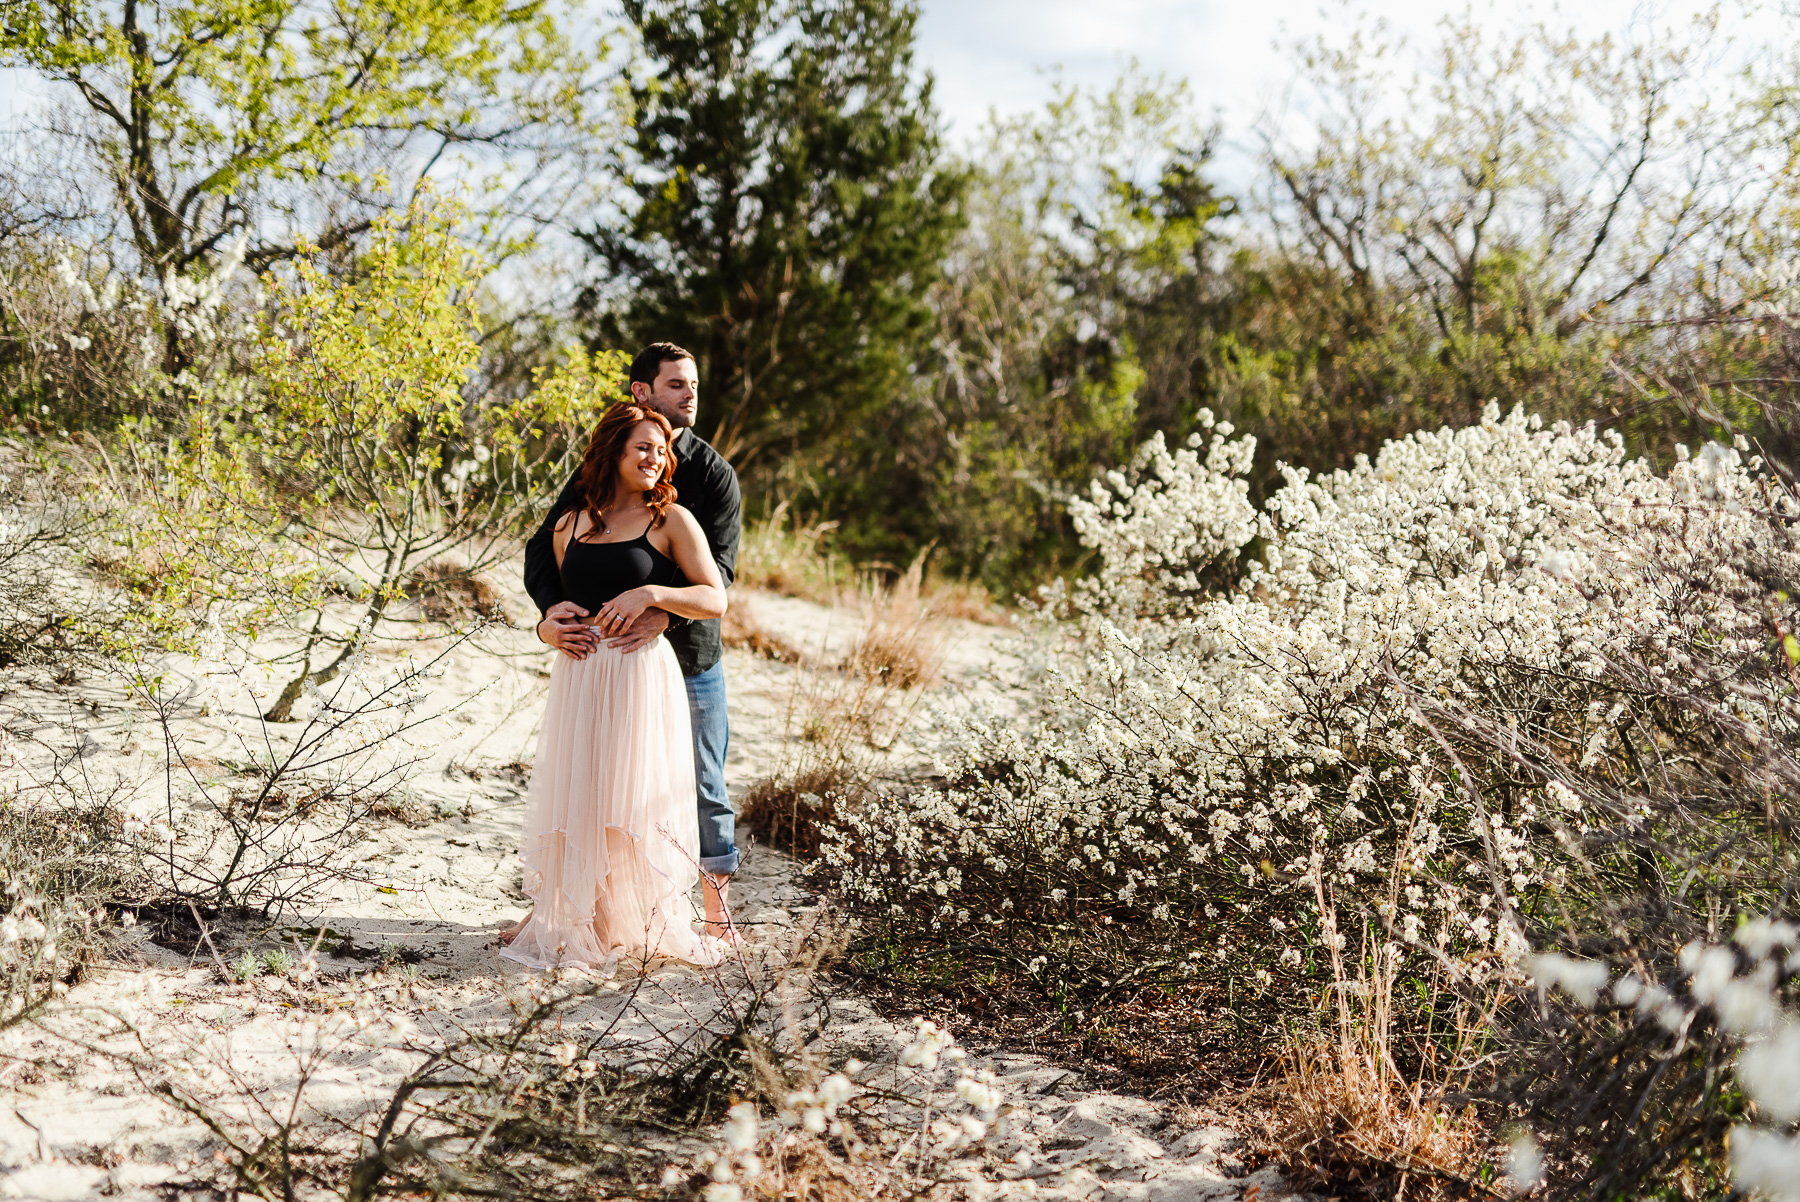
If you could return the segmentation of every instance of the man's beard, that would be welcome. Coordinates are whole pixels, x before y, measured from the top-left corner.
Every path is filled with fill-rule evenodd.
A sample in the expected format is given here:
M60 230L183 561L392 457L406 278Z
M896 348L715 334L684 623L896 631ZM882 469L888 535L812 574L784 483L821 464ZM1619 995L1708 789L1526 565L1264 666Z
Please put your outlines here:
M696 423L697 412L693 414L683 413L679 407L672 406L667 409L652 406L656 412L664 418L674 430L679 430L693 427Z

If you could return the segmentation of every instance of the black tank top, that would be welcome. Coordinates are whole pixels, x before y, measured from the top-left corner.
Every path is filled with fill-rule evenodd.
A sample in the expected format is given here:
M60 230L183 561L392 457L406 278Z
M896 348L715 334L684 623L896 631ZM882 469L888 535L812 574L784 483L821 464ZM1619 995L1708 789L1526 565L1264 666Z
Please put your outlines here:
M594 543L571 540L566 549L560 570L565 598L593 614L607 601L630 589L646 584L673 585L680 582L680 572L675 562L651 545L646 533L630 541Z

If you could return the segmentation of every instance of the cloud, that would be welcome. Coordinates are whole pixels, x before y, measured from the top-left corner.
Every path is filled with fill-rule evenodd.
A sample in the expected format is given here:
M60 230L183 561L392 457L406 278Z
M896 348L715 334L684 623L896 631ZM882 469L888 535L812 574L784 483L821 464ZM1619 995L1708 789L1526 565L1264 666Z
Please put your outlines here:
M1349 24L1361 16L1382 17L1404 30L1427 35L1439 20L1465 12L1465 0L1377 0L1331 5L1275 0L1257 4L1201 0L922 0L918 62L937 76L936 100L951 124L953 138L966 139L977 131L990 109L1014 112L1040 105L1052 92L1048 70L1059 66L1071 82L1103 88L1116 79L1123 64L1135 57L1148 72L1188 79L1202 112L1219 112L1229 133L1242 134L1293 73L1286 48L1296 40ZM1475 6L1476 18L1497 23L1536 19L1575 26L1586 34L1621 29L1647 12L1643 0L1587 0L1565 9L1548 3Z

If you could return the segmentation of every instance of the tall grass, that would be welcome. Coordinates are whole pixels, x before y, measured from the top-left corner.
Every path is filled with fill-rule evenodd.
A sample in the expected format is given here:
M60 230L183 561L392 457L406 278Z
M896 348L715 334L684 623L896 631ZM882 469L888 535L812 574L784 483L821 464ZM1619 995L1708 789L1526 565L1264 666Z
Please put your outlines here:
M1481 1181L1488 1137L1473 1108L1447 1101L1456 1081L1456 1057L1442 1058L1432 1042L1417 1039L1404 1049L1395 990L1412 986L1399 948L1384 942L1367 949L1352 971L1338 952L1332 952L1334 980L1315 1025L1291 1030L1281 1051L1278 1081L1265 1095L1264 1151L1284 1164L1294 1185L1327 1193L1352 1189L1363 1198L1434 1199L1478 1196L1494 1192Z
M787 503L783 501L770 515L744 525L734 583L738 586L792 596L829 605L836 603L855 578L851 569L831 548L829 536L838 527L835 521L806 525L791 517Z
M941 640L931 607L923 594L924 553L920 554L900 578L889 586L865 576L860 592L865 622L863 632L846 660L851 675L863 675L901 690L934 684L942 656Z
M864 619L864 629L840 665L817 664L795 675L784 720L785 759L775 773L752 786L739 801L740 815L768 842L807 857L819 851L824 827L842 807L864 805L881 759L901 738L926 688L937 679L942 659L941 635L921 594L923 555L891 586L865 575L859 597Z
M924 547L907 570L881 561L855 561L842 554L832 544L837 522L805 524L792 516L785 501L767 516L744 525L735 581L737 585L834 606L855 603L868 608L873 597L886 606L893 603L882 595L896 588L933 617L1004 626L1010 619L1007 609L979 582L943 577L929 567L933 546Z

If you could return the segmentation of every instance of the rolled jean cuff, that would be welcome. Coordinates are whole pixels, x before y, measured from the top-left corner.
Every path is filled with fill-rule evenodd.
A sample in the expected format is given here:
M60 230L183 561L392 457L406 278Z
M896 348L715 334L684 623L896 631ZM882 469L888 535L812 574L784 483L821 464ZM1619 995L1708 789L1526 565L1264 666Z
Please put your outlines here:
M701 858L698 864L702 872L716 876L728 876L737 872L741 862L741 850L735 849L727 855Z

